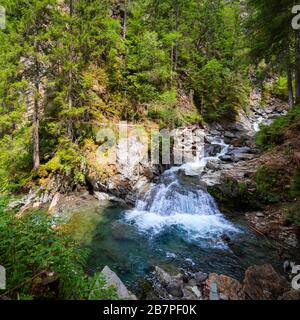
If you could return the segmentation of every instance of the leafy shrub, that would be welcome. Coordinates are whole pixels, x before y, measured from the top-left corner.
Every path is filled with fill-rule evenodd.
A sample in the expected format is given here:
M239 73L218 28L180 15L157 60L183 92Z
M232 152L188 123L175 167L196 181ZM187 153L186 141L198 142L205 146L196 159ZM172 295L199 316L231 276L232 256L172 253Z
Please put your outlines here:
M281 76L274 82L272 87L271 90L272 95L276 97L285 101L289 100L288 99L288 91L287 78L282 76Z
M14 192L20 190L31 179L32 157L30 151L30 143L29 132L25 129L18 133L14 136L4 136L0 141L0 192Z
M262 149L267 150L271 149L277 145L281 144L283 141L284 135L284 130L291 126L295 125L296 121L300 119L300 106L295 106L294 108L290 109L287 115L281 117L277 119L269 126L262 126L260 132L257 133L256 138L256 142Z
M255 180L257 188L257 193L258 197L262 202L267 203L276 203L283 199L285 190L285 183L284 179L280 175L280 173L277 168L273 168L265 165L259 168L255 175Z
M248 93L248 86L242 76L233 72L216 59L209 60L205 66L193 75L192 83L195 93L195 102L204 119L209 122L215 122L234 121L238 113L238 110L246 105Z
M87 276L84 271L84 267L88 252L83 249L79 249L74 241L61 231L54 227L55 221L51 221L44 212L32 212L27 214L21 218L18 218L11 212L4 210L8 202L8 197L0 197L0 260L2 265L6 268L7 276L7 293L3 292L12 298L37 299L48 299L52 298L69 299L106 299L117 298L113 289L104 289L104 280L98 275L91 277ZM43 271L55 272L59 278L59 285L58 292L47 292L41 293L41 296L36 296L32 291L33 279Z
M291 195L291 196L295 197L299 197L300 195L300 169L298 168L295 173L292 180Z
M299 208L300 202L298 201L297 201L293 203L288 203L284 205L284 208L289 218L296 226L300 227L300 215Z
M63 173L67 177L71 179L74 184L85 184L85 176L84 172L85 166L85 159L77 145L65 139L61 139L60 144L57 151L52 159L45 164L41 165L39 172L41 176L47 176L48 173L55 173L59 172Z
M159 123L162 128L168 127L171 128L177 127L189 124L193 124L202 123L202 118L200 114L196 111L189 111L181 112L179 108L174 107L170 107L166 105L164 106L154 106L150 108L147 113L148 118L155 121Z

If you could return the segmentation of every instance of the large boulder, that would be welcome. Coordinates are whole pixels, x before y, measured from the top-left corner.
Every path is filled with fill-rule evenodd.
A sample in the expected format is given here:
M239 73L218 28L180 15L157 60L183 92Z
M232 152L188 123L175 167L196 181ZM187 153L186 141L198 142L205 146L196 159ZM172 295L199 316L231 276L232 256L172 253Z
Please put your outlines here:
M238 281L228 276L211 273L205 283L205 290L206 296L208 296L210 300L245 300L245 295L242 284Z
M111 270L108 266L105 266L103 270L101 272L102 275L106 281L106 286L109 287L114 287L116 290L119 299L126 300L137 300L136 296L131 293L126 287L124 284L116 274L116 273Z
M276 300L286 292L290 287L288 283L282 276L278 274L270 264L259 266L252 266L248 268L245 274L244 285L244 290L249 299L254 300Z

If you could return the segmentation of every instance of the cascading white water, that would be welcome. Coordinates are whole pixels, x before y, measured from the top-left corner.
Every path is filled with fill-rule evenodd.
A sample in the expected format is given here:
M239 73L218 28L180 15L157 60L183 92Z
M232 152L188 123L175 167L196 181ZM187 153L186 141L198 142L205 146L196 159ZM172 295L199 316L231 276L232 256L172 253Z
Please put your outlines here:
M211 245L220 245L220 236L225 233L239 232L230 222L228 222L224 217L219 210L213 197L204 189L186 184L181 178L181 173L186 172L189 176L191 171L196 175L198 170L203 170L208 160L216 159L228 152L229 145L226 145L222 139L217 139L211 143L221 145L221 151L214 157L208 157L200 160L195 163L188 163L178 167L174 167L164 173L161 177L161 183L154 185L141 200L137 201L136 207L130 210L125 213L125 221L135 224L140 231L147 232L151 235L156 235L171 227L177 227L184 231L190 240L209 240Z

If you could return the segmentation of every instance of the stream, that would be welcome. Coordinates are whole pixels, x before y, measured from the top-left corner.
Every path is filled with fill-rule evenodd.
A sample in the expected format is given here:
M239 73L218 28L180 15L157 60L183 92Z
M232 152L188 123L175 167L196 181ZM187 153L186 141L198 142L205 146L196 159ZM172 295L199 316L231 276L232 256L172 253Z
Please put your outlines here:
M280 262L276 251L270 242L249 230L243 215L236 215L226 216L221 213L214 199L201 185L201 179L197 178L197 170L202 170L208 160L217 160L226 154L230 146L220 137L215 137L211 144L218 147L219 152L212 156L207 156L202 160L169 169L162 174L158 183L152 185L149 191L138 200L134 208L128 209L116 206L102 207L95 205L84 206L73 215L69 225L74 225L74 236L91 250L87 265L87 271L91 273L102 270L107 264L137 296L143 298L143 288L151 276L151 272L155 266L160 266L167 270L176 274L178 271L193 272L201 271L209 273L214 272L231 276L241 281L245 271L250 265L270 263L280 271ZM230 239L230 246L224 239Z

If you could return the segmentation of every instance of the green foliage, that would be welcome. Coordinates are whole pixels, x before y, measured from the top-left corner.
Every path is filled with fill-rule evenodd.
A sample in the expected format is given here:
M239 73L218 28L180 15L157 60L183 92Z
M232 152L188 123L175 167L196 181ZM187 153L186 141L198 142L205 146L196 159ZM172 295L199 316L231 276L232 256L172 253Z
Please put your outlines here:
M195 110L196 111L184 111L180 112L177 107L171 107L167 105L156 105L148 109L147 116L148 118L159 123L161 128L167 128L165 127L173 128L189 124L197 124L202 123L202 118L199 113Z
M86 161L80 150L77 145L65 139L61 139L58 149L54 156L46 163L41 166L39 172L41 176L46 176L50 173L60 173L64 174L66 178L68 178L75 184L81 184L81 185L85 183L85 177L84 170L86 167Z
M246 106L248 88L239 77L233 73L216 59L212 59L195 75L194 84L197 104L205 120L210 122L213 121L235 121L239 109Z
M223 212L238 212L245 211L250 209L257 210L259 207L259 203L253 193L248 191L251 189L251 186L244 183L240 183L233 179L227 178L221 185L217 185L209 187L209 191L214 197L218 202Z
M277 119L269 126L262 126L260 132L257 133L256 138L256 142L262 149L267 150L271 149L283 142L283 135L285 130L292 127L297 124L300 118L300 107L296 106L288 111L287 115L281 117Z
M287 215L292 222L299 228L300 226L300 222L299 205L299 201L297 201L293 203L288 203L284 205L284 208L287 214Z
M56 222L49 219L45 213L41 212L32 212L25 215L21 218L16 218L12 211L4 211L9 199L6 197L0 197L0 260L2 265L6 268L7 276L7 288L8 294L11 298L34 299L50 299L54 298L67 299L109 299L116 298L114 290L104 288L104 281L98 274L93 277L87 276L84 271L85 260L88 253L85 249L79 249L74 241L56 228L54 226ZM59 278L59 287L57 292L39 292L40 296L36 296L33 290L34 280L43 271L55 272Z
M22 188L31 178L32 157L30 152L30 148L29 139L30 139L28 129L18 131L13 137L7 135L3 137L0 141L0 192L14 192Z
M273 96L274 96L285 101L289 100L288 99L288 91L287 78L283 76L280 76L275 82L273 85L271 92Z
M300 195L300 169L298 168L295 173L292 179L291 196L294 197L299 197Z
M257 188L258 197L262 202L267 203L276 203L283 199L283 195L285 191L284 180L280 178L280 174L278 170L274 168L267 166L261 166L255 175L255 180Z
M125 78L125 85L124 89L134 102L139 102L139 103L155 101L159 99L159 94L163 94L165 89L167 89L171 79L171 69L169 64L170 62L166 53L162 48L160 43L158 40L158 35L154 32L148 31L139 36L135 36L132 40L127 40L129 53L126 57L125 61L126 65Z

